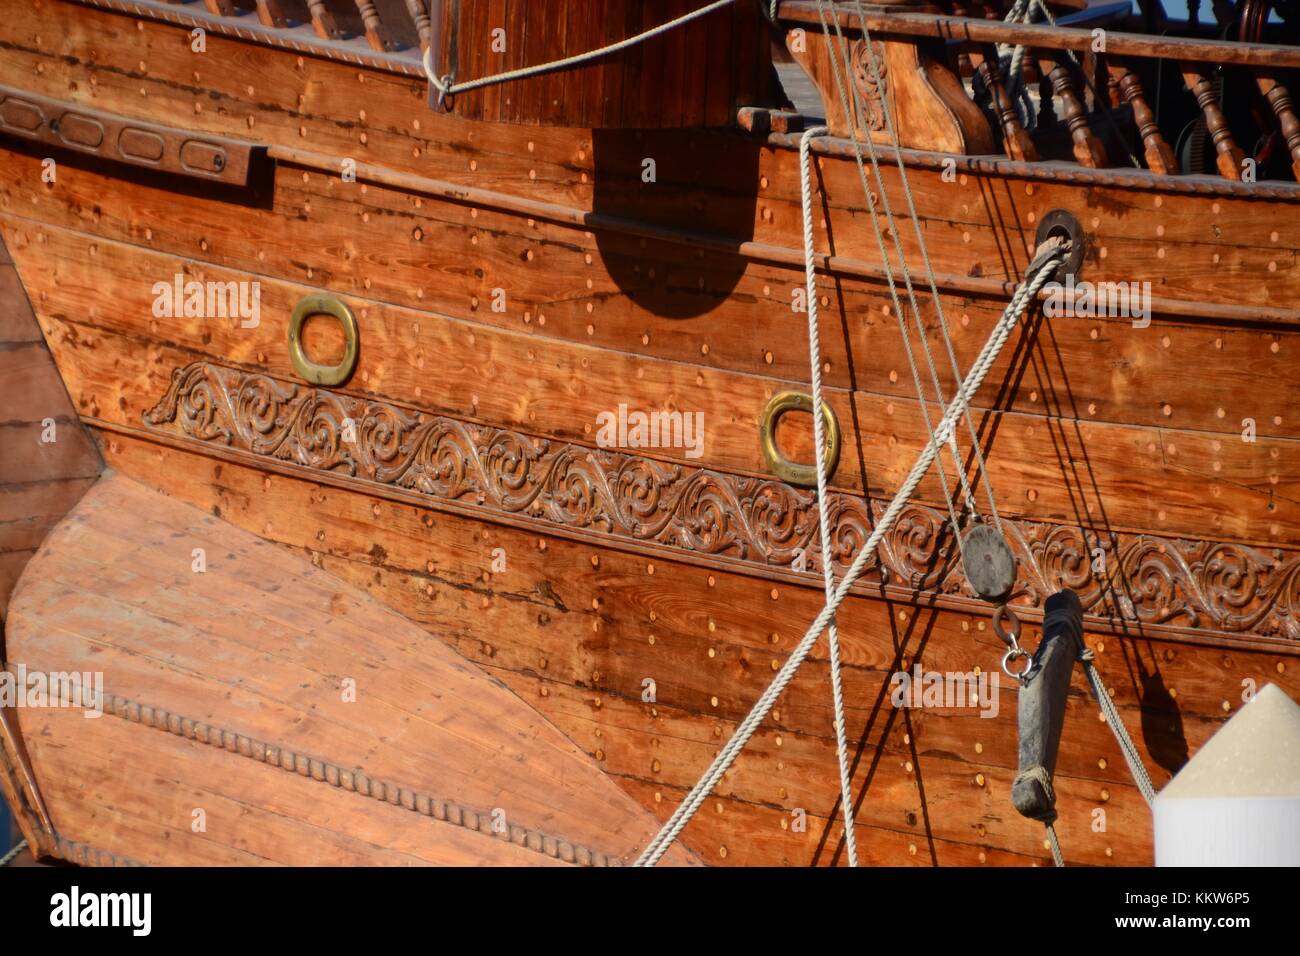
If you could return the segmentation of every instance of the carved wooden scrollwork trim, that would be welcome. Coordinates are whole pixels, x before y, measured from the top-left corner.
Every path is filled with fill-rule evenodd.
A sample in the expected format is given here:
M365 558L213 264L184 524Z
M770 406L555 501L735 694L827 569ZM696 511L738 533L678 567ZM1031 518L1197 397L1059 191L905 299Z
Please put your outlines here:
M145 426L320 472L401 488L429 498L575 530L810 574L810 582L821 581L816 496L780 482L689 467L622 452L553 441L344 395L203 362L174 370L168 391L144 417ZM1061 586L1076 590L1088 614L1117 626L1151 625L1300 640L1300 554L1227 543L1088 530L1049 523L1003 519L1004 530L1019 563L1015 602L1036 607ZM889 585L916 590L918 601L934 596L975 597L962 572L945 514L922 504L910 503L861 578L867 589ZM833 561L845 569L886 505L836 494L830 499Z

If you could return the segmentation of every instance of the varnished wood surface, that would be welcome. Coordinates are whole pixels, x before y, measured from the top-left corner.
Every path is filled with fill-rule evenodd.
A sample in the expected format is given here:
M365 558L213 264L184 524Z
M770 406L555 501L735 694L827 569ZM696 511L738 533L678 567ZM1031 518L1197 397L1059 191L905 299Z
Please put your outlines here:
M362 322L361 366L342 394L592 451L595 414L623 403L706 411L706 457L695 462L670 449L647 450L658 467L713 469L731 482L765 477L753 425L769 393L807 381L806 318L789 310L801 267L593 230L282 163L265 189L235 193L167 187L101 164L64 162L57 189L36 188L40 156L0 142L0 228L15 246L33 302L82 416L94 424L116 468L265 538L288 545L454 645L538 707L643 806L665 818L760 692L822 601L815 580L723 556L560 535L531 516L491 515L257 459L145 426L141 417L167 393L174 372L197 362L293 381L283 347L286 316L299 295L326 289L347 299ZM1122 320L1036 319L975 399L1003 514L1018 520L1224 546L1252 545L1274 609L1290 613L1287 576L1300 535L1295 422L1296 237L1288 201L963 172L954 182L912 166L922 230L937 266L960 360L968 363L1004 302L1001 282L1020 276L1038 220L1054 207L1075 211L1089 234L1086 279L1151 281L1163 307L1146 330ZM673 228L796 251L800 247L795 155L737 134L620 134L474 123L427 112L421 82L209 36L209 55L232 69L198 69L171 28L37 0L0 25L0 70L38 93L166 122ZM1014 771L1014 689L1004 687L1001 717L893 709L885 692L891 673L920 660L928 670L995 668L999 647L967 607L924 608L932 581L911 594L852 599L843 616L864 856L873 863L1046 863L1040 828L1013 815L1006 797ZM710 863L838 862L835 777L824 660L817 653L686 839ZM1297 686L1292 644L1247 628L1219 648L1186 636L1215 618L1183 614L1176 632L1090 633L1103 672L1159 784L1241 703L1244 680ZM825 375L851 445L836 484L887 496L924 434L896 323L879 280L832 272L821 278ZM1149 863L1148 815L1076 675L1060 775L1063 837L1071 863ZM175 274L263 283L262 326L152 317L151 285ZM852 158L819 155L818 248L866 262L877 255ZM1233 599L1230 564L1185 577L1154 571L1143 605L1190 606L1177 587L1219 574L1212 601ZM639 165L650 150L658 160L658 188L642 188ZM808 451L797 427L782 439L793 455ZM1255 418L1260 441L1241 442L1240 420ZM885 167L887 190L900 207L897 169ZM915 256L912 222L900 219L901 242ZM492 548L504 547L509 570L492 571ZM507 289L507 311L491 311L493 289ZM797 809L809 813L808 832L789 829ZM641 698L647 676L661 688L654 704ZM329 334L308 329L312 347L327 351ZM1112 822L1105 833L1090 829L1097 808ZM932 478L922 501L942 505Z
M647 807L665 818L737 725L821 605L820 590L634 554L409 506L108 433L104 450L113 466L268 539L287 545L441 635L538 707ZM983 719L972 709L894 709L888 695L892 674L919 664L928 671L993 670L1002 651L983 614L925 610L904 603L852 598L840 614L850 739L857 755L854 792L862 802L861 840L873 862L894 864L1047 863L1040 828L1018 817L1007 802L1016 763L1015 689L1002 681L999 716ZM824 649L818 648L686 837L688 846L713 864L837 862L835 764ZM1300 693L1300 667L1291 653L1200 648L1175 640L1135 639L1091 632L1087 642L1158 787L1240 705L1244 679ZM1148 814L1078 672L1070 696L1057 788L1062 795L1062 837L1072 863L1147 865L1151 858ZM1091 831L1092 810L1104 807L1112 823L1105 833ZM810 814L806 833L788 830L795 808ZM645 678L655 681L656 701L643 701Z
M445 106L459 117L494 122L597 128L723 127L732 124L737 107L775 104L769 49L769 25L755 4L737 3L628 49L578 67L454 95ZM702 7L698 0L663 0L650 4L620 0L505 0L466 3L434 0L430 14L440 25L434 67L440 76L450 75L457 84L568 58L638 35Z
M18 715L54 825L62 837L147 863L429 863L526 865L564 860L554 841L601 852L621 861L645 843L654 824L560 733L493 679L431 636L308 561L119 475L101 479L51 536L16 594L9 622L9 661L37 671L102 671L104 694L134 702L136 711L87 720L77 709L19 709ZM483 821L444 822L420 812L419 799L449 800ZM142 707L219 729L216 748L169 720L158 730ZM340 773L387 782L390 796L368 799L337 782ZM259 742L311 761L289 774L257 755ZM515 841L483 830L495 812L521 833ZM206 832L190 827L196 807L207 810ZM195 549L201 549L206 570L195 572Z
M81 425L45 343L4 241L0 236L0 653L3 649L4 623L9 596L23 569L48 532L87 489L102 468L100 460Z
M748 475L767 475L757 440L757 418L780 381L648 359L625 352L542 340L514 330L499 330L404 309L358 303L364 341L359 369L346 390L592 447L598 413L624 403L633 408L704 410L704 457L692 462L681 447L650 450L654 457ZM1282 545L1300 536L1300 505L1294 500L1300 441L1266 436L1269 429L1288 431L1285 409L1265 400L1256 414L1263 434L1255 443L1242 442L1240 434L1098 423L1060 393L1052 395L1050 415L1025 410L978 417L991 478L1004 513L1113 531L1127 530ZM185 265L133 247L90 241L64 231L40 230L34 235L8 219L24 274L44 298L41 317L82 415L134 425L163 396L174 370L204 355L292 379L294 374L282 341L285 317L308 288L261 280L264 321L252 330L227 321L161 321L151 318L152 278L172 275ZM854 452L843 456L832 485L844 490L887 497L913 462L927 429L916 401L836 388L827 393ZM1007 375L1033 376L1048 390L1058 364L1048 330L1040 348L1009 355ZM1205 418L1225 423L1235 397L1210 392L1198 401L1219 403ZM921 500L942 505L937 474L922 485ZM1171 362L1169 388L1201 386ZM505 373L520 385L526 404L517 391L482 386ZM795 434L790 453L807 455L807 443ZM1144 365L1157 360L1138 350L1134 357ZM1158 357L1168 347L1147 336ZM973 348L976 336L968 332L961 340ZM218 270L206 270L210 278L228 278ZM127 344L151 341L150 351ZM441 387L427 384L435 371Z

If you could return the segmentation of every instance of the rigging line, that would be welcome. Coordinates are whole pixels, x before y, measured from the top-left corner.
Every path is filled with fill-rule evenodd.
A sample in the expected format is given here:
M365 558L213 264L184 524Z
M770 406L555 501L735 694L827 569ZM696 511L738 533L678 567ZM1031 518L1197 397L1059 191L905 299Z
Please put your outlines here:
M935 439L935 431L930 418L928 405L914 355L904 309L894 280L893 267L881 230L874 196L868 183L861 149L854 129L849 130L859 176L867 202L869 214L908 362L917 394L918 402L930 441ZM847 62L845 75L841 77L838 57L833 51L829 58L842 109L849 122L856 122L856 92L848 81ZM964 555L964 545L945 470L941 457L935 461L952 528L960 550ZM900 258L900 269L910 294L911 287L895 224L893 231ZM873 164L883 202L887 199L872 145ZM829 37L822 0L818 0L818 11L825 35ZM923 327L914 294L910 298L918 326ZM940 395L940 409L946 411ZM969 494L962 475L964 490ZM892 220L892 215L886 211L886 215ZM853 96L853 107L849 105Z
M551 62L517 69L456 84L450 73L438 78L433 66L433 45L426 49L422 59L425 72L430 82L439 92L441 98L451 95L467 92L483 87L526 78L575 66L618 52L661 35L736 2L736 0L716 0L714 2L636 35L600 48Z
M707 770L633 864L639 866L652 866L658 862L723 777L794 677L809 652L850 591L883 538L894 525L932 463L937 460L938 450L954 427L964 405L972 399L1015 328L1063 258L1065 246L1055 243L1041 247L999 320L995 324L962 389L945 412L936 435L924 446L906 479L842 577L831 600L827 602L791 654Z
M830 531L830 501L827 494L824 425L822 417L822 375L816 290L815 254L812 212L813 201L811 181L810 143L812 138L830 132L825 126L807 129L800 140L801 193L807 298L808 327L813 418L820 545L826 602L833 601L835 584ZM827 632L833 707L833 718L842 808L845 824L844 841L850 868L858 865L850 766L846 738L842 680L837 621L832 616Z
M1136 785L1150 807L1156 797L1154 787L1123 721L1094 664L1094 651L1086 648L1080 656L1087 677L1102 714L1116 739Z
M902 160L902 150L890 113L883 100L884 88L867 23L867 16L861 0L856 3L867 57L877 89L882 91L882 117L893 147L907 205L925 269L942 339L950 361L955 381L955 391L960 391L962 378L938 289L927 245L921 231L917 209L906 168ZM1004 534L982 448L973 420L968 408L965 418L976 459L977 473L982 479L995 526L1000 534ZM929 345L922 328L922 341L937 393L941 396L939 380ZM959 460L955 462L961 475L965 473L965 464Z
M1053 823L1045 823L1045 830L1055 866L1060 867L1064 867L1065 863L1057 834Z
M884 213L890 225L896 251L900 261L900 268L918 329L918 333L939 404L942 409L945 401L919 306L906 263L898 227L885 187L879 162L869 130L864 129L876 182L881 194ZM966 507L973 515L978 516L978 509L962 463L954 431L952 442L953 459ZM844 80L853 101L852 117L855 122L858 117L857 90L848 80L850 73L850 54L837 18L833 18L833 23L836 36L844 58ZM914 203L910 203L914 226L930 278L930 287L934 291L936 307L939 313L942 334L947 338L946 327L935 287L932 268L923 238L920 233ZM960 549L964 555L964 543L960 533L960 526L953 515L953 531ZM923 404L922 386L915 368L913 368L914 382L918 392L918 398ZM911 194L906 172L900 162L903 184L909 198ZM833 52L830 59L839 86L838 58ZM822 14L819 0L819 13L828 43L832 43L826 27L826 18ZM975 440L975 431L968 412L967 421L972 439ZM877 83L877 88L883 90L877 68L874 78ZM888 118L888 111L882 96L882 115ZM874 65L874 57L868 42L867 53ZM956 388L960 389L960 373L957 372ZM985 476L986 490L992 488ZM911 345L908 339L909 360L911 356ZM855 151L859 149L854 136ZM845 101L841 87L841 102ZM896 136L893 144L897 146ZM1001 531L1000 518L998 526Z
M2 857L0 857L0 868L6 867L24 850L28 847L28 841L23 839L11 849Z

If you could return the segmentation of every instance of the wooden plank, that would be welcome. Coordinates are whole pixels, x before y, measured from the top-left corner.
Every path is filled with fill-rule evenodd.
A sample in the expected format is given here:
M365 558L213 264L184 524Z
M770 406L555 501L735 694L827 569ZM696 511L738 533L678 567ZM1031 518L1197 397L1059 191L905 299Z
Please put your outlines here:
M103 670L106 692L351 770L483 813L502 808L511 824L621 856L650 835L651 826L568 741L527 707L454 653L359 592L209 515L167 499L122 477L109 477L94 487L36 557L37 568L15 594L6 627L10 653L35 670ZM182 779L204 787L221 776L220 768L191 753L180 770ZM261 807L275 812L284 771L262 765ZM330 828L345 836L369 814L369 802L351 798L351 813L340 813ZM94 742L67 732L60 737L64 750L94 749ZM421 845L440 843L437 821L429 820ZM194 573L194 548L206 554L205 573ZM81 837L82 841L111 850L111 839ZM132 734L162 734L135 721ZM349 623L345 642L336 623L345 616ZM131 813L144 809L123 795ZM105 716L103 724L121 724L124 718ZM355 693L348 693L348 675L355 675ZM144 753L161 757L149 742Z
M433 820L419 820L403 807L365 800L365 813L357 813L358 796L297 775L259 766L247 758L110 717L87 721L77 710L53 708L31 713L26 733L42 739L33 746L48 799L59 809L56 824L62 836L151 865L256 866L278 865L301 866L555 866L561 862L501 840ZM206 829L195 833L196 820Z
M281 205L275 214L222 212L228 228L211 223L203 238L212 259L242 268L299 278L328 272L341 289L545 336L624 349L645 337L638 351L655 356L768 375L788 381L806 380L807 351L802 336L789 336L789 295L799 276L792 270L748 265L730 297L710 288L717 305L688 324L662 320L621 289L598 244L581 238L575 248L570 230L536 227L527 240L496 231L521 228L517 219L441 206L453 219L414 216L409 196L371 188L362 207L332 197L338 192L284 171L276 186ZM1008 352L975 402L985 408L998 401L1028 413L1045 408L1066 417L1226 431L1251 416L1261 434L1294 434L1284 409L1300 399L1288 337L1272 330L1217 324L1205 326L1158 315L1150 328L1135 328L1130 320L1062 317L1044 322L1028 353ZM914 392L894 318L881 312L889 300L879 285L842 282L840 309L823 308L823 345L830 383L904 397ZM446 269L431 283L428 265L416 256L314 256L304 263L303 249L321 241L321 248L347 251L353 217L366 217L377 248L412 248L413 229L439 237L449 257L473 256L483 263L483 277ZM190 253L193 238L155 219L147 226L123 203L120 220L104 198L114 181L65 171L62 189L103 209L100 227L111 235L135 237L147 229L155 244ZM944 301L960 363L967 367L1004 302L950 294ZM43 202L29 212L72 224L76 209ZM1277 394L1246 403L1229 395L1257 395L1255 368L1276 385ZM539 237L550 255L545 271L520 259ZM945 389L951 390L951 375L937 331L930 328L931 347L938 351ZM507 312L498 314L486 307L493 288L509 289ZM568 285L583 287L590 276L596 321ZM1222 389L1189 389L1186 384L1212 371ZM548 319L544 329L522 320L539 307ZM201 201L186 204L187 215L213 218ZM1011 374L1011 357L1028 366L1024 374ZM652 268L668 269L673 263L656 255ZM1224 257L1243 260L1252 254L1240 251ZM316 214L303 221L305 207Z
M380 596L425 626L453 636L458 649L499 673L591 753L600 752L610 772L685 787L698 766L727 734L768 680L770 659L781 659L821 601L815 582L769 595L770 582L643 557L414 509L255 471L114 437L113 465L284 544L321 557L322 565ZM1170 747L1196 750L1218 724L1224 699L1240 707L1241 680L1276 681L1295 694L1300 668L1272 654L1233 654L1166 641L1135 641L1106 636L1097 661L1153 774L1166 780ZM854 598L841 615L852 737L875 747L892 710L880 695L890 673L916 663L938 672L994 666L999 646L980 616L930 612ZM822 649L814 655L723 790L743 800L833 814L834 764ZM1014 688L1003 686L1000 717L981 720L973 711L912 711L910 727L894 716L884 750L903 772L909 733L920 754L958 755L965 767L943 770L956 803L933 823L955 837L962 825L985 824L993 847L1009 831L1030 848L1041 834L997 802L998 829L967 801L982 791L969 783L978 772L1004 781L1015 767ZM1109 732L1099 722L1080 675L1076 674L1061 765L1070 807L1086 821L1105 787L1116 800L1137 799ZM1143 862L1141 839L1112 827L1109 844L1089 838L1090 859ZM889 797L868 790L882 814L920 813L916 786ZM650 674L657 682L657 703L641 702L641 680ZM490 573L496 548L508 556L507 571ZM1172 737L1158 728L1163 715L1180 729ZM1174 699L1178 714L1161 710Z
M23 343L40 341L39 329L16 271L9 265L0 265L0 343ZM4 243L0 240L0 249L4 249Z
M548 347L527 335L472 328L378 305L360 310L367 338L353 388L439 413L480 420L590 447L600 411L619 408L713 409L726 395L728 408L749 409L744 418L704 415L704 458L687 459L684 448L651 449L653 456L743 474L766 474L753 423L778 382L713 372L706 378L697 369L592 349ZM1262 437L1250 444L1237 435L1209 435L1016 414L978 415L976 425L994 436L984 453L1005 514L1099 528L1281 543L1300 526L1295 484L1300 474L1300 442ZM263 281L260 301L268 320L251 330L205 321L179 324L150 364L123 343L107 351L90 346L100 335L148 335L137 317L151 315L150 285L125 276L168 274L177 268L151 261L152 255L103 242L94 258L71 252L80 242L65 234L67 254L46 268L50 314L83 317L88 326L72 322L49 336L79 408L91 417L133 425L163 396L172 371L204 355L218 361L247 365L290 380L294 376L272 315L286 315L306 289ZM862 458L844 456L833 485L860 493L864 475L871 495L887 497L913 463L925 431L916 403L864 393L830 392L828 398L845 430L848 447L861 449ZM394 365L387 355L439 355L445 391L427 396L419 365ZM512 396L479 388L496 373L487 368L513 370L533 400L521 408ZM809 441L806 421L801 431L781 440L788 456L807 458ZM943 503L936 476L921 486L921 501ZM600 369L600 376L578 375L573 369ZM60 244L51 230L46 256ZM106 271L86 262L113 263Z

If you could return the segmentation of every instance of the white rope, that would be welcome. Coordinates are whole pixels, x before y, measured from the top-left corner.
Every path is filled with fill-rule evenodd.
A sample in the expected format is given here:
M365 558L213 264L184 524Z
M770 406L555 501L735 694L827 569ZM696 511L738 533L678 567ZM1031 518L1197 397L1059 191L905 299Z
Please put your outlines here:
M882 103L882 117L893 148L907 207L923 262L942 340L945 346L955 380L955 392L960 391L962 375L952 342L927 245L921 230L920 219L902 154L901 144L892 121L891 111ZM985 462L982 447L968 408L964 417L975 456L977 473L983 482L993 522L999 533L1004 533ZM857 9L869 65L876 88L883 90L884 86L867 24L867 13L862 3L858 0ZM943 395L934 359L922 324L919 332L936 393L942 405ZM969 486L965 480L965 468L954 449L954 459L970 511L975 512L975 503ZM877 181L881 183L882 200L889 214L888 202L877 168ZM891 225L895 226L895 240L902 258L901 245L891 213ZM836 35L843 39L836 20ZM873 145L872 162L876 164Z
M651 867L658 862L734 762L787 686L840 606L885 535L891 530L962 414L993 365L1015 327L1063 257L1062 245L1045 246L1031 263L1024 279L993 329L961 390L947 409L937 429L836 588L832 596L771 682L699 781L644 850L634 865Z
M442 97L466 92L483 87L531 77L579 65L623 50L661 35L731 4L737 0L716 0L708 5L636 35L595 50L543 64L521 68L503 73L455 84L450 73L439 78L434 69L432 59L434 52L431 45L423 54L423 66L430 82L439 92Z
M1065 863L1063 855L1053 823L1045 823L1045 830L1055 866L1060 867L1064 867Z
M928 437L933 441L935 435L924 390L916 364L905 314L894 278L893 264L887 250L879 221L875 197L868 184L862 152L857 136L853 134L850 139L872 226L909 366ZM852 118L858 115L856 89L847 79L849 74L847 54L842 78L839 57L832 51L830 58L832 74L844 114ZM942 459L937 457L936 465L950 521L960 549L964 546ZM891 214L886 209L899 254L899 267L910 292L911 285L901 247L897 245L897 229ZM867 139L883 202L887 203L888 199L879 175L879 169L868 130ZM911 294L910 298L916 323L924 330L915 296ZM818 11L824 33L829 36L823 3L819 0Z
M23 839L2 857L0 857L0 868L8 866L28 845L26 839Z
M829 132L827 127L813 127L804 133L800 141L801 188L809 344L811 392L816 453L816 474L821 557L826 599L828 603L834 599L835 586L830 527L830 500L827 493L824 435L821 361L812 210L813 204L811 177L810 146L812 138ZM842 682L837 624L833 616L827 629L833 708L833 719L840 784L846 854L850 867L858 866L850 767L846 738Z
M1149 806L1153 804L1155 797L1155 790L1138 752L1093 662L1093 651L1085 650L1080 656L1085 672L1104 718L1116 739L1136 785Z

